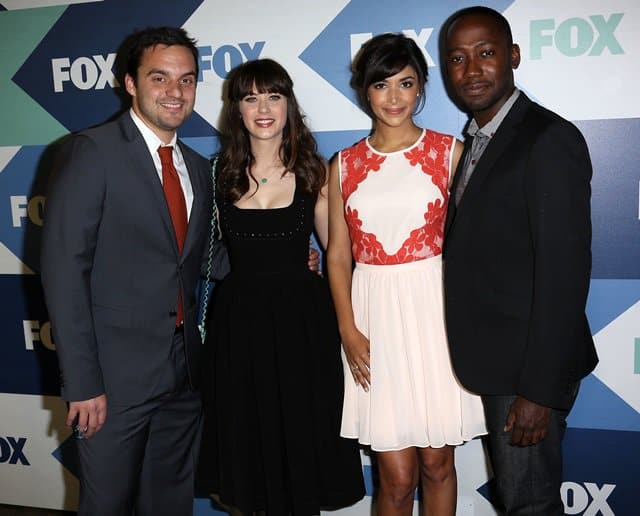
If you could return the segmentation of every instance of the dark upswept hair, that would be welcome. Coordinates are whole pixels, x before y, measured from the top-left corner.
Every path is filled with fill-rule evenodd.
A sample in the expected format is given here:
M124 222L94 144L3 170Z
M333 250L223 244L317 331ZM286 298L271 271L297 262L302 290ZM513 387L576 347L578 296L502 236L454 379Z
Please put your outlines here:
M152 48L157 45L172 46L181 46L185 47L190 51L194 58L196 77L199 71L198 51L196 45L196 40L190 37L184 29L175 27L152 27L134 33L127 37L124 44L126 51L126 73L132 77L134 81L137 81L137 73L143 53L147 48Z
M218 190L224 198L233 202L237 200L249 190L249 174L257 186L257 181L250 172L255 162L251 149L249 134L241 118L239 104L247 95L259 93L277 93L287 98L287 119L279 152L279 156L287 172L294 173L303 191L317 194L326 183L326 167L323 158L318 154L316 141L306 126L293 90L293 82L285 69L273 59L264 58L246 62L233 69L227 77L226 92L227 104L225 108L222 139L222 148L219 156L218 173Z
M450 16L446 21L444 25L446 38L445 37L445 42L448 37L449 30L455 21L463 17L473 15L489 17L495 21L505 37L508 46L513 46L513 38L510 25L507 19L499 12L491 8L484 6L471 6L457 11Z
M401 33L387 33L376 36L364 43L355 58L352 67L352 77L350 83L357 93L362 107L370 117L375 118L368 99L367 90L372 84L385 79L398 73L407 66L411 66L416 71L420 96L416 114L423 108L425 100L424 91L428 78L428 66L423 53L414 41Z

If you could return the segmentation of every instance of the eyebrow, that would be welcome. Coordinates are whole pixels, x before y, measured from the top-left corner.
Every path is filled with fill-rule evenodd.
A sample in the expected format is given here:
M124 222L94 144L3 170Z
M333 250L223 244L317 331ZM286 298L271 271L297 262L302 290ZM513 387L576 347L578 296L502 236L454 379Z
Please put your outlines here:
M276 95L287 96L282 93L276 91L272 91L258 92L251 90L243 95L244 97L248 96L267 95Z
M407 75L409 76L402 77L397 80L400 81L404 81L409 79L416 80L417 80L417 76L415 75ZM378 81L374 81L372 84L383 82L385 82L390 78L388 77L385 78Z
M458 46L447 49L447 53L453 52L457 50L461 50L465 48L474 48L485 45L500 45L500 42L493 40L488 40L484 39L486 40L481 40L470 45Z
M147 76L155 74L165 75L166 76L170 74L167 71L162 69L155 68L148 71ZM196 75L195 70L191 70L191 71L184 73L179 77L194 76Z

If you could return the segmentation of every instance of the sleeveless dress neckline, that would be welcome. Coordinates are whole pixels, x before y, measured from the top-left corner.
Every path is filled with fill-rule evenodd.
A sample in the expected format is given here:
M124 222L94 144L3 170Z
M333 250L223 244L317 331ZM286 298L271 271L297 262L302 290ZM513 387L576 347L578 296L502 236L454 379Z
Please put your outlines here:
M254 211L259 212L261 211L284 210L292 208L295 204L297 199L299 187L297 176L296 178L294 188L293 197L291 201L287 206L272 208L242 208L238 207L235 203L231 203L231 206L237 210L244 211Z
M424 137L426 129L422 129L416 141L412 144L402 149L390 152L383 152L376 149L370 142L370 136L366 137L364 140L368 148L373 152L381 156L391 156L395 154L402 153L409 151L415 147L420 144Z

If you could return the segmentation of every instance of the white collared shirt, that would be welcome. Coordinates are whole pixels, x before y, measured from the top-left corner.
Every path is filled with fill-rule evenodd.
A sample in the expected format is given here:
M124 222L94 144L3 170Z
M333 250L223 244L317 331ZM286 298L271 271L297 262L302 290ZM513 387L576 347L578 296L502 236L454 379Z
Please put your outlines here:
M193 191L185 162L179 146L177 144L177 137L174 133L173 139L168 144L164 144L158 137L136 114L132 108L129 111L131 118L141 133L153 160L159 178L162 185L162 167L160 157L157 151L160 146L173 146L172 154L174 166L178 174L180 182L185 198L188 220L190 216L193 200Z

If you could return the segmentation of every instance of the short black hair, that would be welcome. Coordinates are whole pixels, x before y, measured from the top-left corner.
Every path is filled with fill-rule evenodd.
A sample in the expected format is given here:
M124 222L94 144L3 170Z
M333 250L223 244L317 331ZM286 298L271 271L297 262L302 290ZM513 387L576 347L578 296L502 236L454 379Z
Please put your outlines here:
M128 36L124 44L127 58L126 65L126 73L132 77L135 83L137 79L137 73L143 53L148 48L152 48L157 45L172 46L176 45L186 47L192 54L194 58L196 77L199 71L198 51L196 45L196 40L190 37L184 29L175 27L152 27L134 33Z
M362 107L373 119L374 116L367 97L367 90L372 84L385 79L398 73L407 66L411 66L416 71L420 96L419 106L417 112L424 106L424 89L428 79L428 66L423 53L413 39L407 37L401 33L387 33L376 36L364 43L355 58L352 67L352 76L350 84L356 90Z
M463 17L471 15L483 16L491 18L496 22L506 38L506 42L508 46L513 46L513 38L511 28L507 19L499 12L491 8L484 6L471 6L455 12L446 20L446 37L448 37L449 30L454 22Z

